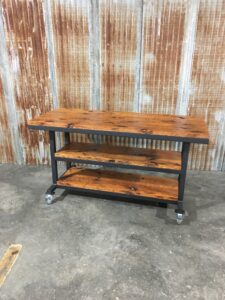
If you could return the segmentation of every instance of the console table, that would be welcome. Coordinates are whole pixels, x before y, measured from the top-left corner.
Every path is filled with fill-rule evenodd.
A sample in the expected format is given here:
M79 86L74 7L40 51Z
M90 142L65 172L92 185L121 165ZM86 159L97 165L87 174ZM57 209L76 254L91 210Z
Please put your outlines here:
M52 184L46 193L45 197L48 204L53 203L55 189L59 188L83 192L111 195L136 199L156 201L160 203L170 203L176 205L176 214L177 224L181 223L184 217L183 201L187 166L190 143L208 144L209 140L208 131L205 122L200 118L185 116L144 114L140 113L92 111L88 111L77 109L68 109L60 108L36 117L28 122L28 128L35 130L44 130L49 131L52 174ZM182 151L171 151L115 146L105 144L83 143L78 142L74 143L70 142L70 133L78 133L127 137L182 142ZM102 168L97 169L72 166L70 162L85 164L92 164L101 166L161 172L177 174L177 178L162 177L145 174L110 170ZM63 148L56 150L55 132L64 132L65 138L65 144ZM58 174L57 161L66 161L66 170L60 177Z

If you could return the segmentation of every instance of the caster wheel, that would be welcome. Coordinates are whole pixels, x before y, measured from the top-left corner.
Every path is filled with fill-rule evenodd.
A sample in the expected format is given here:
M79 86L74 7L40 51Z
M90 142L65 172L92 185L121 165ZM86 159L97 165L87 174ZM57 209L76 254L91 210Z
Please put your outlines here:
M45 195L45 199L47 203L48 205L49 203L49 205L53 203L54 197L52 194L47 194Z
M184 214L180 213L176 213L176 218L177 224L181 224L183 222L184 218Z

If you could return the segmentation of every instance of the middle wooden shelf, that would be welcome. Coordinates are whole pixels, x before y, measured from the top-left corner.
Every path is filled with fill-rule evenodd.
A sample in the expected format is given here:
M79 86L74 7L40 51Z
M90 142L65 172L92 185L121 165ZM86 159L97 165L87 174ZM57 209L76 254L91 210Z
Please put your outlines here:
M155 149L146 149L134 147L130 147L114 146L107 144L79 143L71 143L58 150L55 154L56 160L67 161L73 161L78 163L82 163L106 166L135 169L144 170L148 170L178 174L181 172L181 153L176 151L167 151Z

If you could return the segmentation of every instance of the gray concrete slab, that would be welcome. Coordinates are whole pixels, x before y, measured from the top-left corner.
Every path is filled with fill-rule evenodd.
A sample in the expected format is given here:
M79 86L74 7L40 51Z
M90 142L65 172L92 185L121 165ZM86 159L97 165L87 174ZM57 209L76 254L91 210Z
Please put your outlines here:
M173 207L163 208L123 202L119 202L74 195L67 195L49 207L40 197L51 183L50 169L46 167L25 167L0 165L0 253L1 257L11 243L19 243L24 246L17 261L0 292L0 300L21 299L80 299L90 300L107 299L111 300L154 299L225 299L225 173L192 172L188 174L185 201L189 216L182 225L176 225Z

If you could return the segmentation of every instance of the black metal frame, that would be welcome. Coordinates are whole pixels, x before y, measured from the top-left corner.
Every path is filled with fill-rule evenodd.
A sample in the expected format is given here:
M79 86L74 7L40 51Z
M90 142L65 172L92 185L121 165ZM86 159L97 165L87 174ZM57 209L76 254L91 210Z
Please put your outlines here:
M108 131L90 130L86 129L82 129L67 127L55 127L47 126L39 125L41 126L35 125L28 125L29 130L30 129L39 130L54 131L61 132L78 133L85 134L102 135L117 136L123 137L138 138L148 139L163 140L181 142L207 144L209 143L209 140L204 138L191 138L175 136L151 135L153 134L145 133L130 133L126 132Z
M174 212L184 214L183 203L184 194L186 178L187 169L189 152L190 147L190 143L188 143L184 142L182 146L181 158L182 164L182 168L178 178L178 199L177 208Z
M135 166L126 164L114 163L106 162L102 162L91 160L76 159L60 157L56 157L54 158L58 161L66 161L73 162L81 164L85 164L98 165L107 167L111 167L129 169L140 170L147 171L151 171L164 173L179 174L182 172L178 170L166 169L159 168L140 166Z
M64 133L65 145L68 145L70 142L70 136L69 132L66 132ZM71 161L67 160L66 161L67 171L70 167L71 169Z
M56 147L55 130L49 130L50 144L51 163L52 171L52 178L53 184L49 188L46 193L49 194L53 194L57 188L81 193L85 195L96 194L105 195L123 198L130 198L135 200L152 201L160 203L168 203L177 205L177 208L175 210L176 213L184 214L183 204L186 176L188 162L188 158L190 146L190 142L183 142L182 146L181 157L182 164L181 167L181 171L176 171L168 169L161 169L146 167L138 167L134 166L124 165L109 163L101 163L96 161L84 160L78 160L63 158L55 158ZM156 198L141 197L130 194L123 194L101 191L100 189L99 191L88 189L83 189L72 187L65 186L61 185L57 185L58 175L58 171L57 160L62 161L66 161L66 168L69 169L72 161L79 163L84 163L102 165L113 167L117 166L118 167L143 170L154 171L179 174L178 181L178 200L174 201ZM69 132L65 132L64 137L65 141L65 145L69 143L70 139Z
M70 191L77 192L83 195L97 195L99 194L103 196L105 195L107 196L111 196L118 199L118 200L122 198L126 199L141 200L147 202L145 201L149 201L159 203L173 204L177 205L177 201L170 200L164 199L155 198L138 196L131 194L122 194L114 192L109 192L105 191L80 188L66 186L54 184L47 190L47 193L54 194L55 189L62 189Z
M55 131L49 131L50 145L51 164L52 168L52 178L53 184L57 184L56 183L58 179L58 171L57 160L55 158L56 146L55 135Z

